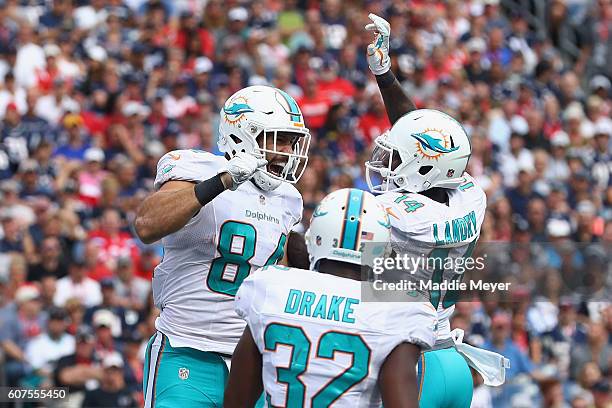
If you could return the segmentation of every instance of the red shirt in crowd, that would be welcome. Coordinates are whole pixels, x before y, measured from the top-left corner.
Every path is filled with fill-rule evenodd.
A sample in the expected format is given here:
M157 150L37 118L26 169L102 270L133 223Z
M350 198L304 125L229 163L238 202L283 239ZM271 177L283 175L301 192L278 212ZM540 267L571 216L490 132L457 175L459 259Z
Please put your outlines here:
M317 130L324 126L327 115L332 103L330 99L322 92L317 92L316 94L309 96L304 95L296 101L300 107L306 124L310 129Z
M355 93L355 88L351 81L341 77L337 77L337 78L331 81L319 81L319 92L325 95L334 103L342 102L353 97Z
M99 255L99 259L104 262L113 261L122 256L129 256L132 260L135 273L140 276L142 275L140 268L140 256L139 249L134 241L133 237L128 233L121 231L113 236L101 230L95 230L89 233L89 238L97 240L100 248Z
M367 112L360 117L358 123L358 127L364 137L364 141L367 145L371 145L374 139L380 135L391 127L389 120L386 114L378 115L372 112Z

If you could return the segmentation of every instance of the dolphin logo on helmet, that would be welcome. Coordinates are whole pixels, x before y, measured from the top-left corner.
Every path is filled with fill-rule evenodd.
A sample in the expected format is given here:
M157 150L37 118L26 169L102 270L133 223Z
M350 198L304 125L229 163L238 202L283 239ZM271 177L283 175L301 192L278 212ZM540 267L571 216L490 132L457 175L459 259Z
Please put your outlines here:
M248 104L242 103L234 103L228 108L229 107L224 107L224 111L226 115L236 116L241 115L248 112L254 112L254 111Z
M421 146L421 150L429 150L436 153L442 154L446 153L450 153L459 149L459 146L452 147L449 149L442 145L445 141L434 137L425 132L421 133L415 133L410 135L416 139Z

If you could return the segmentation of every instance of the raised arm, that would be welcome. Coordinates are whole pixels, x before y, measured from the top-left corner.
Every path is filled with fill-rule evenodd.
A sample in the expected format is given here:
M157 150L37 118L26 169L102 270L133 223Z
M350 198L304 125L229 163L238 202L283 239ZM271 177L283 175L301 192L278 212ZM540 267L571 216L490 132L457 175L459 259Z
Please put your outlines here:
M250 178L258 168L265 165L266 161L244 153L239 153L229 161L225 170L206 180L197 183L185 181L172 180L164 183L160 189L145 199L138 210L134 225L138 237L145 243L151 243L177 231L187 224L192 217L197 214L199 210L228 188L234 190L241 184Z
M376 15L371 13L369 17L372 23L365 25L366 30L375 32L374 41L368 45L367 52L367 58L370 69L375 76L379 88L382 96L390 122L393 124L405 114L417 109L414 103L406 93L393 73L390 69L391 63L389 52L390 24L384 19Z

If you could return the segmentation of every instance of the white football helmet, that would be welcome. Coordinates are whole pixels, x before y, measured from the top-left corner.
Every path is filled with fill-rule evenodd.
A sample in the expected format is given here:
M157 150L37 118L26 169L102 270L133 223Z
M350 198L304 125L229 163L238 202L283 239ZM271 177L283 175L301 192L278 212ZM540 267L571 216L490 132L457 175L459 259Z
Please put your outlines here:
M410 112L398 120L391 129L375 139L375 146L370 160L366 162L366 177L370 190L374 193L381 193L392 191L420 192L435 187L454 189L464 182L463 174L471 154L471 145L467 134L459 122L450 116L440 111L428 109L421 109Z
M299 180L307 164L310 139L309 129L305 125L301 111L294 99L282 90L267 86L250 86L235 93L227 100L220 112L219 138L218 145L220 151L232 157L237 153L242 151L267 160L272 156L287 158L282 164L268 163L265 169L256 171L253 179L260 188L267 191L275 189L283 180L293 184ZM295 134L292 153L277 151L277 137L281 132L285 135L288 133Z
M315 209L311 219L310 226L305 235L305 239L309 257L311 270L317 270L317 263L322 259L326 259L361 265L365 242L369 243L367 250L369 255L378 256L387 255L390 251L391 224L387 213L381 203L370 193L362 190L351 188L345 188L328 194Z

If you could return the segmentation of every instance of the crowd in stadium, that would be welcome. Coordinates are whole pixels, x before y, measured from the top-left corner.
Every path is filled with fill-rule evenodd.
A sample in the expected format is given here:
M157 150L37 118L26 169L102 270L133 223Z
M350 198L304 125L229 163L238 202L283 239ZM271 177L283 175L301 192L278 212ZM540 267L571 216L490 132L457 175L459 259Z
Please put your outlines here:
M158 312L152 305L150 278L162 255L161 243L145 245L136 238L132 225L138 205L152 189L158 159L169 150L194 148L219 153L216 144L220 108L229 95L247 85L266 84L281 88L297 100L312 135L308 167L298 186L304 200L303 232L318 201L332 190L351 186L367 190L363 163L370 157L372 140L391 126L366 58L366 48L372 37L364 29L369 11L386 17L392 25L392 69L418 107L438 108L461 121L471 138L473 153L467 168L487 192L488 209L480 241L497 244L560 242L567 244L576 263L599 266L598 285L589 296L560 294L568 282L561 277L568 261L562 252L515 285L510 298L458 303L453 324L466 330L466 339L512 359L504 387L476 387L473 407L611 407L612 309L609 304L612 227L612 84L612 0L499 1L413 0L181 0L177 1L113 0L1 0L0 5L0 369L2 384L30 386L65 386L89 407L121 396L128 407L142 404L143 354ZM503 271L518 275L537 253L511 251ZM535 296L534 291L552 280L558 285Z

